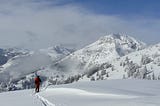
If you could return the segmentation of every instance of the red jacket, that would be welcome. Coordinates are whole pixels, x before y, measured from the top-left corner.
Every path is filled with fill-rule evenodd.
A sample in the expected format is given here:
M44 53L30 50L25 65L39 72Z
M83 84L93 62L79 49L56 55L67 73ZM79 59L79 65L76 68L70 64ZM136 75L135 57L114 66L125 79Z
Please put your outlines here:
M37 76L34 80L36 85L39 85L41 81L42 80L38 77Z

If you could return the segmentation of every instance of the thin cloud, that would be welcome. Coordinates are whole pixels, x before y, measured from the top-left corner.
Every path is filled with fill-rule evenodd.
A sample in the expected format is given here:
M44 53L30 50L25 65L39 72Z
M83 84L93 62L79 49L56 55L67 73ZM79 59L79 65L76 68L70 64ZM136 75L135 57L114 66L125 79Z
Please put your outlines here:
M139 19L123 19L122 17L107 15L94 14L80 6L74 4L62 3L65 1L60 1L54 0L56 1L46 0L48 1L43 0L39 1L35 0L13 0L12 2L5 0L7 1L0 0L0 46L14 46L23 47L31 49L38 49L56 45L60 44L73 45L71 46L78 45L79 48L84 46L95 41L101 36L111 33L123 33L131 35L139 39L148 43L154 43L159 42L160 37L157 35L159 34L160 20L156 19L147 19L143 18Z

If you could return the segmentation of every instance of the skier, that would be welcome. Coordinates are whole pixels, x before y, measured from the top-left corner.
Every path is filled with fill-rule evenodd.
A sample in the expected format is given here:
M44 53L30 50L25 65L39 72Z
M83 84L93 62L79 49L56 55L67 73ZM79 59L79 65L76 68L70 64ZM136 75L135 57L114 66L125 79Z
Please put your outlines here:
M39 76L38 76L34 79L35 83L35 92L39 92L39 88L40 86L41 80Z

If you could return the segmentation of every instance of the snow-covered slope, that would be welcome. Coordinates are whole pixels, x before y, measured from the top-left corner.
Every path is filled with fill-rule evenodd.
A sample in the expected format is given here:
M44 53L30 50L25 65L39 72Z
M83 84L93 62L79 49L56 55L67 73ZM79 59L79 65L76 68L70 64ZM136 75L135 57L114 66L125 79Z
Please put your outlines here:
M102 37L97 41L74 53L71 58L75 58L82 61L88 62L89 60L92 61L96 60L98 63L102 63L108 59L110 59L120 57L135 51L143 49L145 46L145 44L144 43L134 39L134 38L131 37L126 35L114 34L110 34L112 35L109 35Z
M58 70L61 71L67 71L72 72L70 71L77 73L75 72L81 73L86 72L93 68L98 67L102 64L113 59L118 58L122 56L126 55L132 52L140 50L146 47L144 43L134 39L135 38L130 37L126 35L114 34L112 34L107 36L102 37L97 41L71 54L62 60L57 63L54 67L58 67Z
M61 59L75 51L74 49L70 49L62 46L63 45L56 45L58 46L50 47L47 49L41 49L40 51L50 56L52 60L53 61L57 61Z
M17 54L16 55L8 59L7 63L1 66L0 77L0 91L4 88L10 90L15 90L21 88L25 89L27 84L31 87L27 87L29 88L34 87L33 83L31 86L30 84L34 82L33 81L34 73L40 70L42 70L49 65L50 65L55 62L67 55L74 51L73 50L65 48L61 46L57 46L55 47L51 47L47 49L43 49L39 51L32 52L32 51L25 52L19 51L20 52L15 52L15 49L9 52L5 52L8 53L5 55L10 56L11 53ZM15 84L19 86L18 88L13 86L15 85ZM23 79L25 80L22 80Z
M160 79L160 44L155 44L157 45L150 46L145 49L131 53L122 57L116 59L112 59L112 60L103 64L99 67L98 71L89 76L89 78L85 78L85 79L94 80L111 79L123 79L130 78L147 79L154 79L152 80L158 79L156 80ZM83 78L82 80L84 80Z
M66 85L56 86L51 86L37 94L32 93L35 90L26 90L18 91L3 93L0 94L0 106L52 106L159 106L160 104L159 98L160 96L159 88L160 83L159 81L139 80L103 80L105 81L87 82L80 82Z
M160 78L160 44L153 45L148 47L144 48L145 44L140 42L141 43L136 43L137 41L127 36L117 35L111 35L103 37L103 41L102 38L96 42L86 47L71 54L54 65L54 67L58 67L57 70L64 72L68 72L72 73L68 79L60 78L51 78L51 83L52 81L54 85L56 80L64 80L66 81L61 81L62 84L68 82L73 82L78 80L81 81L91 80L93 81L97 80L112 79L131 79L135 78L138 79L142 79L159 80ZM116 43L120 48L121 52L125 53L125 55L118 55L121 54L118 50L117 52ZM136 42L134 49L131 45L135 44L132 42ZM112 43L108 43L108 39L112 39L109 41ZM123 42L129 42L127 43L121 43ZM107 53L109 54L104 54Z
M2 69L2 65L6 64L8 60L11 60L9 59L14 58L20 56L26 55L30 52L28 50L16 48L4 48L6 49L2 48L4 49L0 48L0 66Z

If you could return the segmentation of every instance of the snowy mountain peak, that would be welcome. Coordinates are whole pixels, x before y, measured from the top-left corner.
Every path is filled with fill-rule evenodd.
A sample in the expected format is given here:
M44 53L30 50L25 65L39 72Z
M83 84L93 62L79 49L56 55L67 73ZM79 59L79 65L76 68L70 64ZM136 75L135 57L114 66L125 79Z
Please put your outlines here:
M120 34L111 34L109 35L101 37L98 41L97 41L86 47L86 49L90 49L92 50L99 49L112 52L113 54L112 50L113 51L120 56L123 56L134 51L143 49L146 46L145 43L144 43L133 38L129 36Z
M109 34L111 35L107 35L100 38L99 41L104 42L115 43L128 44L135 44L139 45L143 47L146 45L145 43L135 39L135 38L132 37L127 35L121 34Z
M67 48L61 45L57 45L52 48L51 49L60 54L66 54L67 55L73 52L75 50Z
M65 47L61 45L55 45L57 46L50 47L46 49L41 49L40 52L42 52L46 54L51 57L51 58L53 61L57 61L62 58L63 58L68 55L75 51L74 49L70 49Z
M123 37L128 35L124 35L117 33L119 34L112 33L114 34L107 35L101 38L107 39L108 38L117 39L121 39Z
M98 67L102 64L107 63L113 60L114 59L116 59L126 55L132 52L134 52L142 49L146 46L145 45L144 43L134 39L135 38L130 37L126 35L114 34L110 34L112 35L105 36L100 38L100 39L93 43L75 52L64 58L55 65L54 67L58 67L58 71L65 71L72 72L70 71L76 72L74 71L82 73L95 71L96 69L96 67Z

